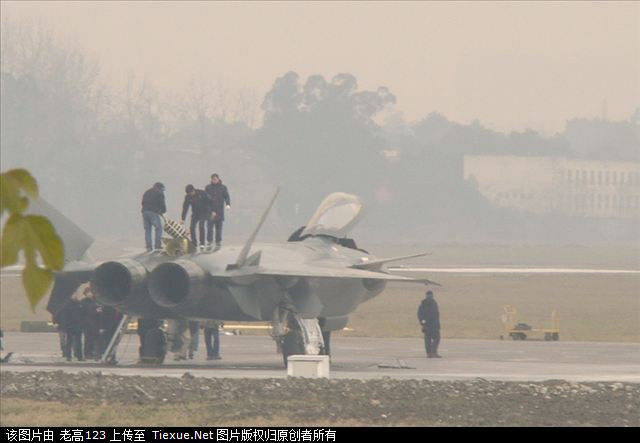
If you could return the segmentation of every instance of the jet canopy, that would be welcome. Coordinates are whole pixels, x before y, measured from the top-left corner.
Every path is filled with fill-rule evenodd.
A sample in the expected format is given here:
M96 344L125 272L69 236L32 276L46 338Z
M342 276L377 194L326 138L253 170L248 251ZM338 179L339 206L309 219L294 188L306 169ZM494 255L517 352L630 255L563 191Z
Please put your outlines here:
M363 215L364 206L360 199L355 195L338 192L331 194L324 199L310 219L301 235L326 235L336 237L342 237L354 227Z

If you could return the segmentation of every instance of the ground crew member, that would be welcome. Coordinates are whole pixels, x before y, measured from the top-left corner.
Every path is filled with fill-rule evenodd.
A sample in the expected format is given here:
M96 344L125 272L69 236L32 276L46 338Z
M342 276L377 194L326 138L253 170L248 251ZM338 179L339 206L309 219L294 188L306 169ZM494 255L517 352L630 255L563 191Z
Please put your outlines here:
M170 342L170 352L174 353L174 361L186 360L188 356L188 351L190 343L190 340L187 334L188 326L188 320L184 319L170 319L168 322L168 339Z
M72 355L79 361L84 361L82 341L82 336L84 320L82 307L79 300L74 295L61 311L59 327L63 328L66 335L66 339L63 354L67 361L72 361Z
M213 241L213 229L215 226L215 236L216 248L220 248L222 239L222 226L224 219L224 214L225 206L230 209L230 198L227 187L221 181L218 174L214 173L211 177L211 183L205 187L205 191L208 195L211 201L211 206L212 210L207 221L207 240L210 245Z
M440 326L438 305L434 298L432 290L427 290L425 298L421 303L417 315L422 327L422 331L424 335L425 345L425 349L427 354L427 358L442 358L438 353L438 348L440 340Z
M155 240L154 245L155 249L162 249L161 238L163 228L162 215L166 212L166 208L164 192L165 188L162 183L158 182L143 194L142 203L142 208L143 222L145 233L145 240L147 252L152 250L152 240L151 233L152 227L155 228Z
M83 297L80 303L82 307L83 315L84 352L84 356L88 359L92 358L98 360L101 356L100 351L99 314L98 307L93 294L88 284L82 290Z
M150 330L157 328L161 328L163 321L161 320L150 318L139 317L137 323L137 333L140 340L139 357L142 362L145 355L144 341L146 333Z
M193 360L195 352L198 350L199 340L200 322L196 320L190 320L188 325L190 336L189 353L188 358Z
M65 355L66 343L67 339L66 326L64 323L65 320L63 315L64 311L64 307L52 315L52 321L56 327L58 331L60 350L63 358Z
M205 322L204 331L204 336L206 345L207 355L207 360L217 360L221 359L220 352L220 344L219 329L221 322L214 320L209 320Z
M192 244L196 247L198 246L196 231L196 226L197 224L200 240L200 246L204 248L205 242L205 223L207 222L207 218L211 212L211 201L207 193L202 190L196 189L193 185L189 184L185 189L186 195L184 200L181 219L183 224L184 223L190 206L192 211L190 228Z

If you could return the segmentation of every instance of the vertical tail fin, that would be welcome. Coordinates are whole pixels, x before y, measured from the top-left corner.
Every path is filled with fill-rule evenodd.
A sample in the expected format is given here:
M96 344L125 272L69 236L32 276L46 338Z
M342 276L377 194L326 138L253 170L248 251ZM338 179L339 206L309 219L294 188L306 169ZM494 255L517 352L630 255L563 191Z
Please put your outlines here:
M29 208L28 212L32 214L42 215L48 218L54 226L57 233L64 243L65 255L65 261L71 261L80 260L95 240L84 231L42 198L40 198L31 202Z
M237 269L242 267L246 264L248 255L251 249L251 247L260 229L264 223L279 193L279 187L278 187L269 204L267 208L264 212L258 224L249 238L245 244L238 257L235 264L229 264L226 269Z

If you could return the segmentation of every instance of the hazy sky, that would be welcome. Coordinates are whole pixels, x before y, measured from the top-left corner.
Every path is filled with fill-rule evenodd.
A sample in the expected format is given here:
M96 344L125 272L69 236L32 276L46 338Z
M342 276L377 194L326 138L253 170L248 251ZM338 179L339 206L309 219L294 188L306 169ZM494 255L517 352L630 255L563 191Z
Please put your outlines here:
M162 92L180 92L192 78L210 78L233 90L252 89L261 100L276 78L293 69L302 76L319 73L329 78L344 71L356 75L361 88L389 87L398 99L397 109L412 121L436 110L454 120L464 122L477 118L484 124L502 130L520 130L530 127L549 133L563 128L565 120L572 117L592 117L601 115L605 106L609 119L627 119L640 104L640 2L566 2L513 3L419 2L245 2L241 3L101 2L1 2L2 17L26 18L52 25L59 35L81 47L94 56L112 81L122 81L128 72L144 75Z

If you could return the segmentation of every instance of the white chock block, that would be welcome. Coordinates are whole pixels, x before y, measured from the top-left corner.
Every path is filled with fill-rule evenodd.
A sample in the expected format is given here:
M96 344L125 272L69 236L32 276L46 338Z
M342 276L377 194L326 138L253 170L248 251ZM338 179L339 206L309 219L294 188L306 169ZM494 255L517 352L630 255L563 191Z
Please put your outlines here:
M288 357L287 374L289 376L313 378L330 378L330 365L329 356L325 355L293 355Z

